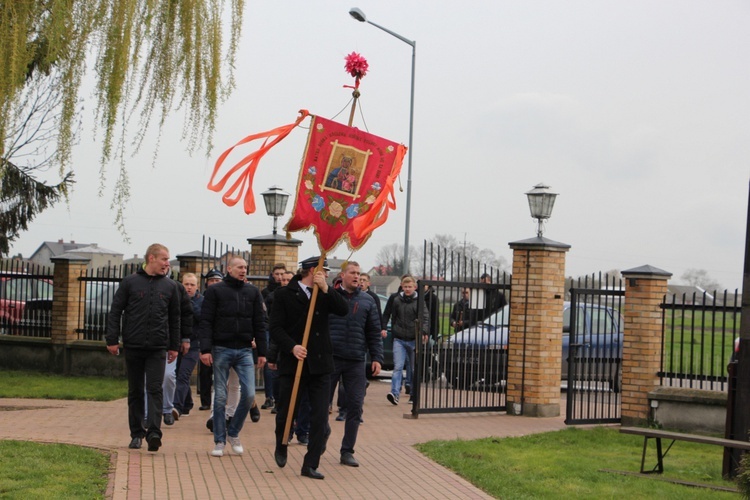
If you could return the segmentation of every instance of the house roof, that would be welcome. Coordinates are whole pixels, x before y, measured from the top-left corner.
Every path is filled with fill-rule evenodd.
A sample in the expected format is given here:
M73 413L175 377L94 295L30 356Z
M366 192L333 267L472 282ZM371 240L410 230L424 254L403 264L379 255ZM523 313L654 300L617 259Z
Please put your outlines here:
M43 242L31 256L30 260L34 258L44 247L48 248L52 257L58 256L77 249L97 245L90 243L76 243L73 241L67 243L61 240L56 241L47 241Z
M77 248L69 251L68 253L86 253L91 254L114 255L123 255L122 253L111 250L99 247L95 243L94 245Z

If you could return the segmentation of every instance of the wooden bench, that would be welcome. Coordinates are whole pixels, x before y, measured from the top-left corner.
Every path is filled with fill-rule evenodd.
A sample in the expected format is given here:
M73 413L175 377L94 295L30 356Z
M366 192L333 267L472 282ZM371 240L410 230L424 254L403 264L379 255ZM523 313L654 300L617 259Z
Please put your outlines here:
M644 441L641 468L640 472L643 474L654 473L663 474L663 459L676 441L682 441L716 445L731 449L750 450L750 442L733 440L721 438L700 435L680 433L647 428L629 427L621 427L620 432L626 434L638 435L644 437ZM655 439L656 443L657 464L651 471L645 471L645 463L648 444L648 439ZM663 450L661 439L668 439L672 441L664 452Z

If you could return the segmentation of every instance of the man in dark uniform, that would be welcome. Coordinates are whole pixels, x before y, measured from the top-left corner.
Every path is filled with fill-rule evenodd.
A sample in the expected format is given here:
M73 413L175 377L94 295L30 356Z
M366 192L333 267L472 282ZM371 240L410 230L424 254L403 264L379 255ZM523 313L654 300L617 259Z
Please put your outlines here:
M277 400L275 461L279 467L285 467L287 459L287 445L282 444L298 361L304 362L297 396L304 392L308 394L311 408L309 441L300 475L316 479L324 479L324 475L317 470L330 430L328 423L328 412L330 392L330 376L334 367L332 347L328 319L329 314L343 316L348 313L348 305L344 297L328 288L323 269L315 271L319 258L314 256L300 263L301 269L288 285L275 290L270 319L271 340L278 346L278 368L279 392ZM319 287L306 349L302 344L311 297L313 284Z

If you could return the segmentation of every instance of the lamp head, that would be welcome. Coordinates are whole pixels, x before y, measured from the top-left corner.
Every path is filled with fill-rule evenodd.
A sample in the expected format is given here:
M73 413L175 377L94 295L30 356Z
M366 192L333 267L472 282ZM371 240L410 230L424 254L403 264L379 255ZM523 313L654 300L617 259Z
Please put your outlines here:
M543 232L543 221L550 218L557 194L548 191L551 188L543 183L539 183L530 191L526 193L532 218L537 219L538 223L538 229L537 233L540 238Z
M366 16L360 9L355 7L355 8L350 9L349 14L355 19L360 22L365 22L367 21Z
M274 185L267 190L266 192L262 193L267 213L270 216L276 217L283 216L284 214L288 199L290 195L282 190L279 186Z

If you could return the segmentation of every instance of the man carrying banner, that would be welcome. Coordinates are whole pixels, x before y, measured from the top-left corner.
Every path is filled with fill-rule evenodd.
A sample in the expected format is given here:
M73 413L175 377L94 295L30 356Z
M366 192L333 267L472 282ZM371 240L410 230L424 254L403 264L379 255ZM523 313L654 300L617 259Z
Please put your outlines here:
M287 460L287 445L283 444L285 425L292 396L294 381L298 362L303 362L299 388L300 393L306 391L309 397L311 407L310 422L310 437L302 468L301 475L315 479L324 479L324 475L317 470L330 430L328 423L328 411L330 392L330 375L334 368L328 318L329 314L343 316L348 313L348 306L344 297L328 288L323 269L315 270L320 258L312 257L300 263L301 269L288 285L275 290L269 325L272 340L278 347L279 354L277 375L279 382L279 392L277 396L276 435L276 446L274 456L278 467L285 467ZM313 284L319 287L306 348L302 346L308 312L311 302Z

